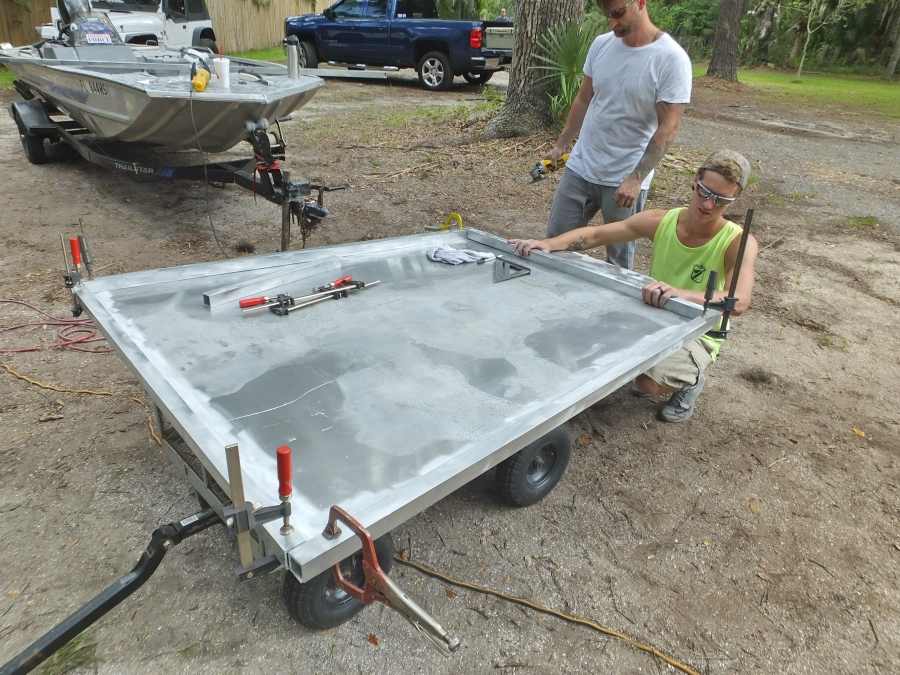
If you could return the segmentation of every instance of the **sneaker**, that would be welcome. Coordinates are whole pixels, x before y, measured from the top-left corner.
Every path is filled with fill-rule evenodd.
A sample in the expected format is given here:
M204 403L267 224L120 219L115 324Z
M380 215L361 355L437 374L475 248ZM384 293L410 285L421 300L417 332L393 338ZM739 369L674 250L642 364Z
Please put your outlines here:
M705 376L701 372L695 385L676 391L659 411L659 417L664 421L673 423L682 422L688 419L693 415L697 400L704 387L705 381Z

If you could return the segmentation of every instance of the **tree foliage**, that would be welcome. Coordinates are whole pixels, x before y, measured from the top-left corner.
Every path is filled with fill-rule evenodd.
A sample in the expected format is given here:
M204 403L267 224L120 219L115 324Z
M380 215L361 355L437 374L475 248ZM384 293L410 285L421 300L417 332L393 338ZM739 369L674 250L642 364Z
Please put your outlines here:
M563 123L583 81L583 68L591 45L598 34L602 32L603 26L599 13L587 15L583 20L572 21L552 27L539 39L535 65L533 69L539 72L542 78L549 80L547 91L550 101L550 116L554 122Z
M886 69L891 76L898 66L891 59L900 60L900 0L745 0L738 59L742 65L771 64L778 67L798 67L802 59L804 68L832 68L836 66L868 70ZM695 60L708 58L711 53L720 6L719 0L648 0L648 7L654 23L677 39Z

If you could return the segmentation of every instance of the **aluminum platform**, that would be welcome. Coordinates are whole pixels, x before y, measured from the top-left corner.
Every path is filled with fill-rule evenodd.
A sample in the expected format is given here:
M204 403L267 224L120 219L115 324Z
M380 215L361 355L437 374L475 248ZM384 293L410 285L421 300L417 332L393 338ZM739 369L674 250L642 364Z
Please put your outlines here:
M648 278L577 253L516 257L503 239L475 230L412 236L118 275L82 282L74 289L79 299L137 375L162 412L227 495L226 444L239 443L246 499L260 506L278 504L274 449L285 443L294 449L293 533L283 538L277 521L264 525L265 548L304 582L359 549L359 539L347 532L332 542L322 536L331 504L341 505L379 537L593 404L713 325L721 314L675 298L662 310L643 304L639 291ZM382 284L282 316L267 311L240 313L237 297L285 292L298 296L343 274ZM529 275L494 283L491 263L451 266L427 260L426 249L437 246L484 249L531 268Z

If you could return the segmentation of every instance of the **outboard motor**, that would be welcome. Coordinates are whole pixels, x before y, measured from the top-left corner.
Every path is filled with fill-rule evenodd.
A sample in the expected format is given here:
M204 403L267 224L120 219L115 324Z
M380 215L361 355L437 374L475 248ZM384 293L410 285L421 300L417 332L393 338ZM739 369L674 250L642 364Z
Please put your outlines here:
M67 36L69 45L75 47L81 47L95 45L119 45L123 44L120 36L105 13L94 12L90 0L57 0L57 6L60 16L59 27L61 36Z
M89 0L57 0L57 7L60 18L58 25L61 34L68 33L70 25L78 20L79 17L92 14L92 7Z

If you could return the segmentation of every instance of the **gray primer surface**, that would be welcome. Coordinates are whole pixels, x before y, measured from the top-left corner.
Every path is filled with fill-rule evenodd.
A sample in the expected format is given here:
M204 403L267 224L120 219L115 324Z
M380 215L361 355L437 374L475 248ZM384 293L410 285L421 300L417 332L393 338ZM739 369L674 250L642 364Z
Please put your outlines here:
M81 284L76 291L196 453L225 486L225 444L239 443L247 499L263 506L278 503L274 456L277 445L288 444L295 450L293 535L281 537L275 524L266 527L276 547L291 554L287 564L304 580L352 551L356 540L326 541L321 535L331 504L342 505L379 536L574 415L713 324L716 313L701 318L698 307L682 303L678 313L648 307L601 262L592 271L602 283L585 280L586 261L578 260L579 274L571 274L561 256L532 256L522 262L532 268L531 275L493 284L491 264L450 266L428 261L424 251L435 244L482 248L489 242L506 251L503 241L474 231L478 243L459 233L417 236L110 277ZM262 269L326 260L340 264L340 273L382 284L281 317L264 310L242 315L236 304L211 313L202 295L252 279ZM307 276L283 290L296 296L310 292Z

